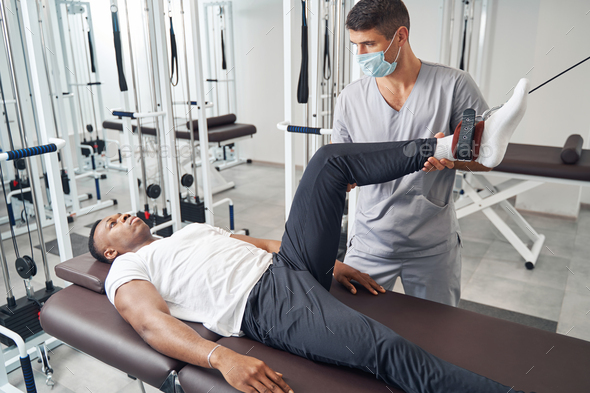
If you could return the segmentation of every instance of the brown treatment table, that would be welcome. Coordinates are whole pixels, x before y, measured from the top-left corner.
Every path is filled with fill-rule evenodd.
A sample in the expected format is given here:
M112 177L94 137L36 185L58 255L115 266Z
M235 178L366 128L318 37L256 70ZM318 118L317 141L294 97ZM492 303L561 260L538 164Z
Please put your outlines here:
M590 342L548 332L456 308L392 292L375 296L362 289L354 296L335 281L330 292L345 304L388 326L403 336L440 358L520 390L542 393L572 392L590 392ZM210 393L223 393L236 392L223 378L218 371L192 366L160 354L147 345L133 329L123 320L104 294L104 282L110 266L94 260L88 253L55 266L56 274L63 279L75 283L52 296L42 308L40 318L44 331L64 342L165 392ZM298 393L340 392L345 393L371 392L396 393L401 391L386 385L369 372L318 363L269 347L244 337L221 337L197 323L186 323L204 337L241 353L261 359L276 371L282 372L287 383Z

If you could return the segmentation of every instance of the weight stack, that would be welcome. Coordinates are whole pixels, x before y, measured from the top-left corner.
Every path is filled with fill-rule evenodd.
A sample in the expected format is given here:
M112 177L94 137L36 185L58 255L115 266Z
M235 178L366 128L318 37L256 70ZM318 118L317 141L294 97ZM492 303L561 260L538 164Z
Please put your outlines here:
M148 226L152 227L166 222L171 221L171 215L162 216L154 214L149 214L149 218L145 218L145 212L141 211L137 212L137 217L143 220ZM160 230L155 233L158 235L164 237L168 237L172 235L173 228L170 226Z
M205 211L204 202L191 203L181 200L180 203L181 216L181 220L185 222L198 223L205 223Z
M13 180L9 182L10 190L13 191L18 190L30 187L30 183L28 180L22 179L21 179L19 184L19 180ZM13 196L15 198L21 201L23 201L23 195L25 200L26 201L32 203L31 191L26 191L21 194L19 193Z
M173 231L172 225L168 227L164 228L156 232L157 235L164 237L168 237L172 235ZM155 225L159 225L169 221L171 221L171 215L161 216L157 215L153 215L155 216Z
M56 287L51 292L44 289L39 290L34 293L34 298L38 301L29 300L26 296L16 300L16 306L10 308L6 305L0 306L0 325L1 325L19 334L25 340L43 330L40 324L39 319L40 308L39 303L43 304L49 297L62 288ZM11 346L15 345L14 341L7 337L0 335L0 342L7 346Z

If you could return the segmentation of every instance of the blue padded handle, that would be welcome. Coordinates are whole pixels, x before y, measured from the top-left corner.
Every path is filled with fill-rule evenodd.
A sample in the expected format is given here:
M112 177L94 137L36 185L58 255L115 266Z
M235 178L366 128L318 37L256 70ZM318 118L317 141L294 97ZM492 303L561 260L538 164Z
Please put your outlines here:
M287 131L292 132L310 134L314 134L321 135L321 131L320 133L321 128L312 127L294 126L291 125L287 126Z
M43 154L57 151L58 150L56 145L52 143L52 144L43 145L34 147L14 150L5 152L8 156L7 161Z
M122 117L136 118L135 117L133 112L118 111L114 111L112 112L113 116Z
M233 205L229 205L229 210L230 226L230 230L234 231L234 209Z
M17 225L16 224L13 211L12 204L13 203L8 203L7 206L8 213L10 224L13 226Z
M20 361L25 383L27 393L37 393L35 382L32 369L29 354L24 358L20 357Z

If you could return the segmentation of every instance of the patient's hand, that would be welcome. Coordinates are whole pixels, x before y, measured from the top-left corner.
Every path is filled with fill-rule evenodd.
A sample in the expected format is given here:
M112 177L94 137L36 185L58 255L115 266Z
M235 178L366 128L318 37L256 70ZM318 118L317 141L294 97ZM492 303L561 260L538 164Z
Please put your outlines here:
M355 286L351 282L352 279L362 285L373 294L376 295L380 292L385 294L386 290L378 284L367 274L361 272L337 260L334 267L334 276L338 282L345 286L352 294L356 294L357 291Z
M262 361L249 356L245 356L223 347L220 347L211 358L212 365L219 370L230 385L242 392L274 392L293 393L293 391L284 381L281 373L275 372Z

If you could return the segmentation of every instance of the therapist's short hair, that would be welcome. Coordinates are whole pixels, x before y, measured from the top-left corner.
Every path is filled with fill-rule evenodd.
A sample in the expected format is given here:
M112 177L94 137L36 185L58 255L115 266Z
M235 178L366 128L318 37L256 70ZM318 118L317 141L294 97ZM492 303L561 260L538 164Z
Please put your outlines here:
M405 5L402 0L361 0L351 9L347 17L346 24L347 29L355 31L365 31L375 28L390 41L396 31L403 25L410 31L410 21L409 14Z

